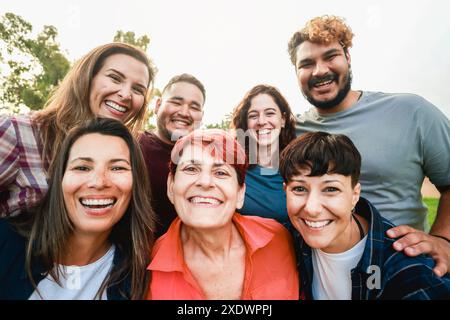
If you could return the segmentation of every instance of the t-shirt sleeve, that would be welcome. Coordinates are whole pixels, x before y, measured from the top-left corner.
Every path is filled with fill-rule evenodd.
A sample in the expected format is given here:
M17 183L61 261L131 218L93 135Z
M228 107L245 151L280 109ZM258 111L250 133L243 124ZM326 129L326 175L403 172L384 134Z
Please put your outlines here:
M450 185L450 122L446 115L441 112L437 107L421 97L419 103L423 104L419 109L416 120L419 124L419 130L421 141L423 164L423 169L425 174L435 186L446 186Z

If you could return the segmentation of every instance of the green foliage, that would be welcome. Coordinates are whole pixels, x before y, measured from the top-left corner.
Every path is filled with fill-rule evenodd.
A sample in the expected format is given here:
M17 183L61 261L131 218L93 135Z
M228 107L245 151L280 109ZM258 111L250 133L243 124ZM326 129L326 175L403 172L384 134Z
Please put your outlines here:
M424 203L427 205L428 209L428 220L430 227L433 225L436 215L439 202L439 199L437 198L423 198Z
M54 26L45 26L35 39L31 38L32 25L19 16L12 13L6 13L0 21L0 96L10 111L17 113L21 105L25 105L34 111L42 108L47 100L51 91L57 86L70 68L70 62L61 51L60 47L56 40L58 32ZM2 108L6 107L2 104Z
M211 124L207 124L206 127L208 129L221 129L227 131L229 130L232 119L232 113L229 113L225 115L224 119L222 119L220 123Z
M115 35L113 40L116 42L120 42L127 43L133 45L134 45L140 48L144 51L147 51L148 46L150 42L150 38L146 35L140 36L140 37L136 39L136 37L135 33L131 31L125 32L121 30L118 30Z

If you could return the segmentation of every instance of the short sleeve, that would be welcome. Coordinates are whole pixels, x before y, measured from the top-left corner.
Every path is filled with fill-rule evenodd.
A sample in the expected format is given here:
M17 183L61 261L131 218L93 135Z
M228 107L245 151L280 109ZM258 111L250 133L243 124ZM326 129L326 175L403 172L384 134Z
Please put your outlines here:
M419 130L421 138L422 144L423 169L425 174L435 186L446 186L450 185L450 120L438 108L421 97L418 103L422 104L418 111L416 120L419 126Z

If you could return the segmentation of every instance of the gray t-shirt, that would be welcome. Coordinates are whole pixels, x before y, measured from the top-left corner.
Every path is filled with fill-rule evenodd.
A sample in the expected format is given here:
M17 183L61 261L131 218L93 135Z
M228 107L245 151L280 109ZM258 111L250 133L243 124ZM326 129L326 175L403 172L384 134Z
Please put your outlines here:
M319 115L315 107L297 117L296 135L312 131L322 131L347 135L357 147L362 157L362 164L360 181L362 186L362 196L371 201L384 217L396 224L407 224L419 229L428 230L426 215L428 211L421 198L421 187L424 176L428 176L431 182L437 186L450 186L450 121L440 110L420 96L409 94L393 94L365 91L359 101L349 109L330 115Z

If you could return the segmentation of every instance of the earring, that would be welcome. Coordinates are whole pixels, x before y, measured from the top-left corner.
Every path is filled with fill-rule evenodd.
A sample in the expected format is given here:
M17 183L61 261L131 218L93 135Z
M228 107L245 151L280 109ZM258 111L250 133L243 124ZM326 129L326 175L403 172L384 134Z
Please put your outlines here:
M355 207L353 207L351 211L352 214L356 213L355 212Z

